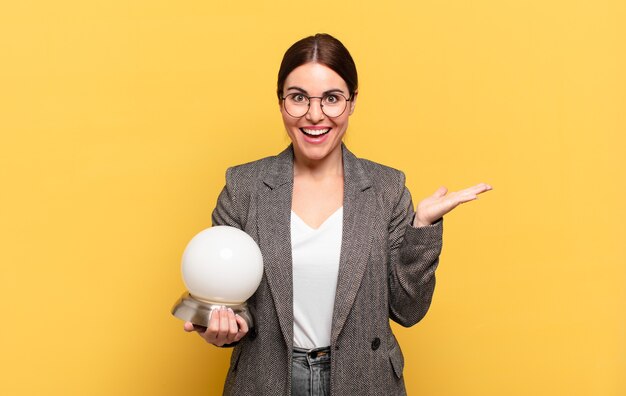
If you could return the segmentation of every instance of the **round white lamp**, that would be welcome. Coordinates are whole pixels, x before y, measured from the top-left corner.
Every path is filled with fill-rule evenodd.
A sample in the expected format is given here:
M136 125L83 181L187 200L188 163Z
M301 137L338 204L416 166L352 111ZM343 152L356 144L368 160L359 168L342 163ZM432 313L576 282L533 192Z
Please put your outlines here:
M261 252L255 241L245 232L231 226L215 226L199 232L189 243L184 252L182 260L182 271L183 279L188 291L184 293L172 309L172 314L178 318L206 328L209 322L211 311L222 306L228 307L241 316L252 326L252 317L245 301L252 296L260 284L263 271L263 262Z

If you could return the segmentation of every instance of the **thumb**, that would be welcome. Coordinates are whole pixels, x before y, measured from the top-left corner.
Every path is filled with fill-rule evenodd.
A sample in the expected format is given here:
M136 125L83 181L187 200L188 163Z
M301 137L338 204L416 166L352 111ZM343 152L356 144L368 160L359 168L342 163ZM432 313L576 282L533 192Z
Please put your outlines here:
M192 323L190 322L185 322L184 326L184 330L187 332L189 332L194 331L194 327Z
M437 190L433 195L433 197L438 198L445 196L448 190L447 189L445 186L442 186L437 189Z

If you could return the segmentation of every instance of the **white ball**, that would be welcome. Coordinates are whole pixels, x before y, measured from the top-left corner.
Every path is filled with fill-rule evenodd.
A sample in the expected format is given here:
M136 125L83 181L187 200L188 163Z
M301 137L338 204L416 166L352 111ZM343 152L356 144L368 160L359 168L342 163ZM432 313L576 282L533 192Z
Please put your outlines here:
M182 262L182 272L184 283L192 296L213 302L237 304L245 302L257 289L261 281L263 270L263 262L261 252L255 241L245 232L231 226L215 226L199 232L189 243L184 252Z

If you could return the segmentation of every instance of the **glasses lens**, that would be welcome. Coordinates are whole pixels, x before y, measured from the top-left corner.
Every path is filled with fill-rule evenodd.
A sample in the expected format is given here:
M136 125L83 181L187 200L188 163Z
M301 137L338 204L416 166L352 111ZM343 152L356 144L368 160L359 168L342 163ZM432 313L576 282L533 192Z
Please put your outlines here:
M347 106L347 99L343 96L339 94L331 94L325 95L322 99L322 109L325 114L329 117L337 117L341 115L345 110Z
M301 117L305 115L308 111L309 107L309 99L305 95L297 93L293 93L285 97L284 102L284 108L288 114L294 117Z

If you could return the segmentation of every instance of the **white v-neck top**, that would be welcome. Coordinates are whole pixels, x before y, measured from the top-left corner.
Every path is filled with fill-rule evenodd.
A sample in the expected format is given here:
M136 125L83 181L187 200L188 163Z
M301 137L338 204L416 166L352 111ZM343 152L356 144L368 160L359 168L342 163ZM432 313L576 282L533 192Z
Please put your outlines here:
M309 349L329 346L340 256L341 248L343 217L343 206L329 216L319 228L315 229L306 224L295 212L291 210L291 233L293 272L293 304L294 326L294 346Z

